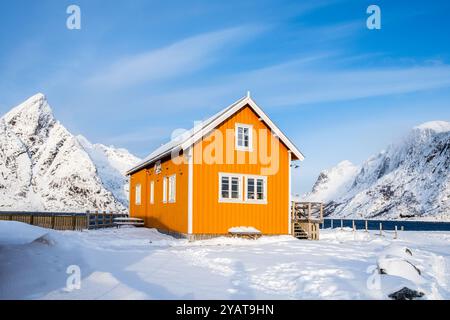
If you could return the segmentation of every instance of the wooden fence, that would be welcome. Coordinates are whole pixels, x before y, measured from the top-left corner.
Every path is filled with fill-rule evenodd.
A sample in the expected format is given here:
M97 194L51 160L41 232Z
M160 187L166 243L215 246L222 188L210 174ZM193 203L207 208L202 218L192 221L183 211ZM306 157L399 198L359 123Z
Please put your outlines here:
M72 213L68 212L33 212L15 211L1 212L0 210L0 220L18 221L45 228L60 230L73 230L94 229L112 227L114 226L114 218L119 217L128 217L128 214L123 213L101 212Z

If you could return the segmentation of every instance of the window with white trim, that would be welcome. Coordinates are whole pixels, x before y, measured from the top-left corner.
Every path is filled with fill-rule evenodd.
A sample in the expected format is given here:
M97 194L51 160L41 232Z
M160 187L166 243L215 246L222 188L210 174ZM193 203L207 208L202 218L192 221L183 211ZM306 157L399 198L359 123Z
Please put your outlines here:
M248 176L246 179L246 200L254 202L257 201L261 202L266 201L267 201L266 184L266 177L258 176Z
M154 181L151 181L150 184L150 203L153 204L154 204Z
M166 203L167 201L167 177L163 177L163 203Z
M136 205L140 205L141 203L141 186L140 184L136 184L135 189L135 203Z
M168 189L169 187L168 194L169 198L168 201L173 203L174 202L176 201L176 175L173 175L168 177Z
M234 201L242 201L242 177L238 175L220 174L219 177L219 200L224 202L229 201L233 202Z
M236 140L236 148L237 150L246 151L251 151L252 149L252 125L240 124L236 124L236 130L235 134Z
M267 177L265 176L240 174L226 173L219 173L219 202L251 203L254 204L267 204Z

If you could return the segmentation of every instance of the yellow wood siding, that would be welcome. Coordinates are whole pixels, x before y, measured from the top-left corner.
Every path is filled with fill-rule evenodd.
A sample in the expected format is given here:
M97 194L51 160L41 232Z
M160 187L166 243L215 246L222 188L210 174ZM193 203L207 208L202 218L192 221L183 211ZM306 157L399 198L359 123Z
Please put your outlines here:
M219 172L227 173L261 175L261 170L264 166L258 161L250 165L250 157L254 156L260 147L258 143L258 132L266 131L267 137L270 137L270 129L261 121L249 106L242 109L227 120L218 127L225 138L227 129L234 131L236 123L249 124L253 126L253 148L252 152L234 150L235 159L242 156L246 161L242 164L199 164L196 158L199 153L198 148L205 149L213 141L201 141L194 146L194 169L193 216L193 234L227 234L230 227L241 226L252 226L266 234L287 234L288 228L289 174L288 149L278 140L278 169L276 173L267 176L267 204L231 203L219 202ZM270 139L266 146L270 153L271 149ZM223 154L225 155L226 142L223 146Z
M155 174L153 166L141 170L131 175L130 184L130 215L133 217L143 218L145 222L145 226L173 232L187 233L187 197L188 171L187 162L180 164L176 164L169 158L161 162L161 173ZM176 198L174 203L163 203L163 178L176 174L176 191L175 196ZM141 205L135 205L135 185L141 183ZM150 182L154 180L154 204L150 203ZM176 157L176 161L181 160Z

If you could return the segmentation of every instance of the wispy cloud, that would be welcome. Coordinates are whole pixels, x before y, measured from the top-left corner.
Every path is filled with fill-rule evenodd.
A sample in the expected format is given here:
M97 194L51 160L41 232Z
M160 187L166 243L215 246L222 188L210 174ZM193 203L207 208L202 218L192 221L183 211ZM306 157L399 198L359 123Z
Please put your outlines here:
M134 55L119 59L103 70L100 70L86 81L87 85L101 86L106 87L124 87L145 82L159 81L188 74L203 68L217 60L220 53L239 44L244 40L261 32L263 28L259 26L243 26L207 33L198 35L184 39L165 47Z
M218 102L243 95L247 89L256 93L259 98L264 100L267 105L282 107L329 102L348 101L357 99L410 93L446 87L450 87L450 66L445 64L425 65L416 65L400 67L346 68L327 64L327 55L319 55L315 57L301 59L220 79L211 84L173 91L169 93L151 97L151 102L156 105L170 105L175 110L180 110L194 108L204 108L206 103L217 106ZM343 59L348 62L349 57Z

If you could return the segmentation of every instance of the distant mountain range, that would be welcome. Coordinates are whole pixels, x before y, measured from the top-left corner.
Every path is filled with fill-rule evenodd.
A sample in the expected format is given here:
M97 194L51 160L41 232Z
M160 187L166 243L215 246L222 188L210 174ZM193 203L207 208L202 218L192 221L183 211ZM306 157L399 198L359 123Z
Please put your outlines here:
M303 196L303 200L326 202L325 214L336 217L357 218L385 218L389 219L406 218L435 219L450 220L450 122L442 121L434 121L425 123L414 128L401 142L391 145L387 149L372 157L359 166L354 165L348 161L343 161L333 168L321 172L311 192Z
M51 108L43 94L36 94L0 118L0 210L72 211L98 210L117 211L126 211L128 204L128 182L124 174L125 170L141 160L124 149L118 149L100 144L92 144L85 137L72 135L61 123L54 118Z

